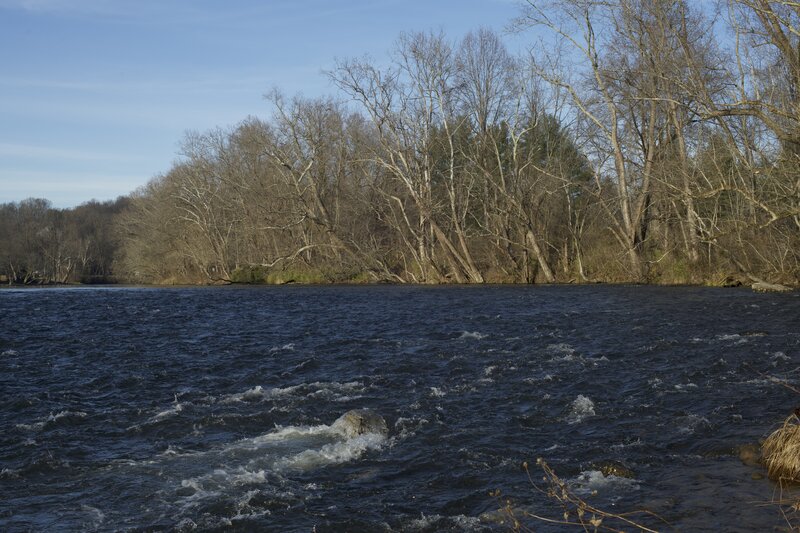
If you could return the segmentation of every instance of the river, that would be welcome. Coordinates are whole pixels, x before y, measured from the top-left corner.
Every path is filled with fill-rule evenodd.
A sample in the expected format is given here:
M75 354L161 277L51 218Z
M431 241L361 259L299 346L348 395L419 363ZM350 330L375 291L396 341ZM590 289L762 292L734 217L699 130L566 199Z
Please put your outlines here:
M800 381L800 293L766 295L738 289L607 286L498 287L286 286L281 287L8 289L0 291L0 531L96 530L441 531L504 531L491 513L509 498L515 510L559 518L561 509L532 486L521 465L528 460L535 482L541 479L534 460L542 456L576 494L613 513L646 508L666 521L643 518L654 529L757 531L785 525L778 508L770 503L777 491L760 468L742 463L737 448L758 442L800 403L795 393L770 381L775 375L797 386ZM390 434L343 435L332 422L350 409L371 409L386 419ZM603 476L597 465L605 460L626 464L634 477ZM563 528L530 519L527 524L539 532Z

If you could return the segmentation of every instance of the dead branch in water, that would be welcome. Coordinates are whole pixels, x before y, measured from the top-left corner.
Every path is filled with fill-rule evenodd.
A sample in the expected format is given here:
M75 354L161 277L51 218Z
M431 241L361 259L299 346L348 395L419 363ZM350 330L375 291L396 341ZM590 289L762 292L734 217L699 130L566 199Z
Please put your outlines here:
M541 486L534 481L529 470L527 461L522 464L531 484L537 490L560 505L563 512L562 516L558 518L545 517L531 512L513 507L510 500L506 501L501 511L510 521L514 531L533 532L533 528L523 523L524 519L532 519L540 522L579 527L585 531L604 531L621 533L626 529L632 529L645 532L655 533L659 530L648 527L633 519L639 514L657 519L666 526L670 525L667 521L651 511L641 510L625 513L614 513L601 509L590 504L573 492L567 483L559 477L543 459L539 458L536 463L542 470L544 474L542 481L546 484ZM499 490L493 496L500 497Z

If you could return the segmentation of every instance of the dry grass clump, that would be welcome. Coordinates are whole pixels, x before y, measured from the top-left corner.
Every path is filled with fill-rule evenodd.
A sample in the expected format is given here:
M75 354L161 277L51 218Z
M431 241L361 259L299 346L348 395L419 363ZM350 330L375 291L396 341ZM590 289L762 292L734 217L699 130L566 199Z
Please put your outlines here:
M800 483L800 419L794 414L787 418L782 426L769 435L762 445L762 457L770 478L776 481L796 483Z

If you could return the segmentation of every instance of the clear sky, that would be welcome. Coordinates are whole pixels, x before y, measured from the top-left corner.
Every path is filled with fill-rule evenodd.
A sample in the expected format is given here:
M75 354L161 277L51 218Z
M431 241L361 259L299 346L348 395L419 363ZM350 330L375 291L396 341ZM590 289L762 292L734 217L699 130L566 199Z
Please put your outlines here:
M107 200L128 193L169 168L178 155L180 142L187 130L201 131L234 125L249 115L268 117L270 110L262 95L275 86L290 94L318 95L335 91L321 72L332 67L335 59L367 54L379 60L385 57L401 31L441 29L453 40L482 25L501 32L519 10L514 0L181 0L0 0L0 203L38 197L50 199L55 207L70 207L91 199Z

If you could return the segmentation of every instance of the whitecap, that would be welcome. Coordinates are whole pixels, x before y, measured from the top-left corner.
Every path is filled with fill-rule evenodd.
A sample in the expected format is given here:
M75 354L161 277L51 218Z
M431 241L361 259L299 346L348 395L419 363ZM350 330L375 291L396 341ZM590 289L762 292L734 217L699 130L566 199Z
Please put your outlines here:
M723 335L717 335L716 338L719 341L726 341L731 343L731 345L739 345L744 344L748 342L748 338L744 338L738 334L725 334Z
M575 353L575 349L570 345L566 343L559 343L553 344L548 345L546 349L552 353L570 355Z
M689 415L677 418L676 421L678 425L677 430L679 434L693 434L699 429L705 427L710 427L710 423L709 420L702 416L694 414L689 414Z
M787 356L784 352L780 351L776 352L774 352L770 358L771 360L776 362L780 360L781 361L789 361L792 359L791 358Z
M600 471L592 470L582 472L574 479L570 481L570 484L576 494L581 495L587 495L602 492L620 492L634 490L639 490L639 485L637 480L611 475L606 476Z
M571 424L578 423L591 416L595 416L595 403L589 398L582 395L578 395L571 405L569 413L567 417L567 422Z
M291 396L301 396L313 399L323 399L335 401L346 401L340 399L345 396L353 398L353 393L363 392L365 388L363 383L355 381L341 383L337 382L321 382L303 383L296 385L266 389L259 385L239 393L230 394L220 398L220 403L225 404L240 402L249 402L272 398L277 398Z
M447 394L439 388L437 387L431 387L430 389L431 393L430 393L432 397L443 397Z
M170 408L162 411L158 413L145 422L151 424L172 416L177 414L183 411L183 405L177 402Z
M324 425L318 425L314 426L290 426L282 428L278 427L275 431L256 437L240 441L240 445L247 447L247 443L252 443L256 445L267 442L285 441L302 437L315 436L329 434L334 431L332 426Z
M279 347L277 346L270 348L269 352L274 353L284 351L291 351L289 352L295 351L295 344L293 343L288 343Z
M578 354L576 354L576 350L570 345L565 343L560 343L556 344L552 344L547 346L546 350L554 356L549 360L552 362L565 362L582 361L583 358Z
M363 396L359 395L350 396L344 395L346 396L340 396L333 399L334 402L343 403L355 401L363 398Z
M4 468L3 467L1 471L0 469L0 478L14 478L19 477L20 469Z
M87 413L80 411L71 411L65 410L52 415L52 413L45 418L38 421L32 424L17 424L16 427L25 430L40 430L52 423L65 418L86 418Z
M14 356L18 355L18 352L16 350L10 349L8 350L6 350L1 353L0 352L0 356Z
M476 531L483 528L479 517L469 517L464 515L448 516L444 516L436 514L427 516L421 513L419 518L411 520L404 529L411 531L446 530L471 531Z
M460 339L472 339L481 340L489 336L488 334L484 334L480 332L476 331L472 332L467 331L463 331L459 338Z
M178 522L175 526L175 531L180 532L192 531L198 528L198 526L192 519L188 518L184 518Z
M251 520L262 518L269 516L273 513L268 509L264 509L259 511L245 512L240 509L231 519L232 522L244 520L250 521ZM249 507L249 500L245 505ZM259 491L251 491L257 493Z
M219 402L225 404L229 403L251 401L257 400L263 398L266 394L262 386L258 385L243 392L227 395Z
M167 449L163 451L160 455L164 457L172 457L182 455L181 449L177 448L173 448L173 446L172 445L168 445Z
M318 449L307 449L295 455L278 460L275 464L276 470L299 470L304 471L331 464L349 462L358 458L367 451L379 449L387 440L385 436L377 434L364 434L339 442L335 442L327 444Z
M626 443L622 443L611 445L609 449L617 451L627 448L634 447L638 447L642 446L642 442L640 438L636 438L636 439L630 442Z
M430 422L428 419L419 417L412 418L400 417L395 421L394 428L399 439L402 439L415 434L421 427L429 424Z
M269 391L270 396L276 396L291 395L298 391L304 391L310 389L316 389L306 394L307 396L323 389L327 389L335 391L346 392L363 392L364 386L361 382L355 381L350 382L314 382L306 384L301 384L284 388L274 388Z

